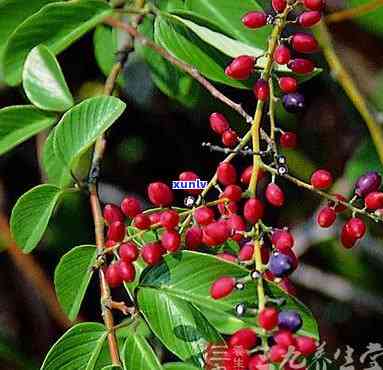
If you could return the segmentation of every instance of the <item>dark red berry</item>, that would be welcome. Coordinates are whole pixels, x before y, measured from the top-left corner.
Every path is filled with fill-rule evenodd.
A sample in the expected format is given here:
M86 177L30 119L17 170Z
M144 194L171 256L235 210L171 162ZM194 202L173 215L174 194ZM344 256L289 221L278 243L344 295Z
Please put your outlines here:
M223 197L227 198L232 201L236 202L240 200L242 196L242 190L240 186L236 185L228 185L225 189L223 193Z
M235 279L232 277L225 276L216 280L213 284L210 289L210 294L213 299L218 299L223 298L230 294L234 289L235 285Z
M199 177L197 174L191 171L183 171L179 176L179 180L182 181L196 181ZM199 189L184 189L185 192L188 193L195 195L197 195L203 190Z
M329 188L332 184L333 182L333 178L330 172L326 170L320 169L314 172L311 177L310 180L312 186L317 189L325 189Z
M174 252L178 250L180 246L181 242L181 238L178 232L174 230L166 230L161 236L161 242L163 246L166 250L170 252Z
M324 7L325 3L325 1L323 0L304 0L304 5L307 9L319 11L320 10Z
M355 194L359 196L360 197L364 197L370 193L378 190L381 184L381 176L376 172L367 172L366 174L359 177L356 183L355 190Z
M253 259L254 253L254 244L251 242L247 242L247 243L243 245L238 255L240 261L249 261Z
M268 365L268 361L266 356L265 355L257 354L253 356L252 356L249 363L249 370L267 370L269 369Z
M332 226L336 219L336 213L334 209L329 207L324 207L324 208L320 210L319 215L318 213L317 221L320 227L327 228L331 226Z
M297 352L301 354L305 357L307 357L311 355L316 351L317 347L316 341L312 338L307 336L297 336L295 340L296 342L295 349L296 347Z
M318 11L306 11L308 12L304 12L299 16L298 20L299 24L303 27L310 27L314 25L320 21L321 17L321 13Z
M164 250L163 246L158 242L152 242L145 245L144 246L141 253L143 260L149 265L154 265L161 261Z
M285 230L275 230L272 235L272 242L275 246L277 250L283 252L290 249L294 246L294 239L291 233Z
M232 148L236 146L239 140L237 133L233 130L229 129L225 131L222 136L222 141L223 145L227 147Z
M113 263L107 267L105 273L105 277L108 284L111 288L115 288L121 285L123 281L123 280L120 274L120 270L118 266L118 263Z
M232 240L240 241L243 237L244 236L240 233L245 231L246 229L246 225L242 217L236 214L231 214L226 220L226 225L228 226Z
M111 240L106 240L104 244L105 246L105 248L110 248L114 247L117 243L115 241Z
M287 5L287 4L286 0L272 0L272 6L276 13L282 13L285 9Z
M185 243L188 249L193 250L197 249L201 244L202 242L202 230L197 226L193 226L186 231L185 236Z
M249 12L242 17L242 23L248 28L249 28L253 29L262 27L266 25L267 21L267 14L261 11L251 11L253 12Z
M257 336L255 332L251 329L245 328L244 329L240 329L237 331L230 337L229 342L229 346L232 347L236 347L241 346L245 349L249 350L255 347L257 343Z
M264 206L262 202L259 199L255 198L251 198L246 201L246 202L244 206L244 210L243 212L245 219L249 222L253 224L255 224L263 217L264 213Z
M291 332L287 330L279 330L274 334L273 338L275 342L276 343L281 346L288 348L292 346L295 347L295 339L292 332Z
M173 193L169 186L161 182L153 182L155 183L151 183L148 187L148 196L150 200L154 205L159 206L166 206L170 205L173 201Z
M235 167L231 164L226 162L221 162L223 163L220 163L217 169L217 180L223 185L230 185L235 183L237 178L237 175Z
M134 281L136 272L133 264L123 261L119 261L117 265L119 270L119 275L120 273L121 279L125 282L130 282Z
M205 233L208 238L211 238L211 240L214 244L212 245L218 245L223 243L229 238L230 234L230 230L228 226L225 221L221 220L219 221L213 222L208 225L204 228L204 235Z
M260 80L257 80L253 88L253 92L255 96L258 100L265 101L267 101L269 97L269 87L268 83L264 80L262 79L258 79Z
M280 77L278 81L279 86L282 92L287 93L291 93L296 92L296 91L298 87L298 83L296 79L292 77Z
M355 244L357 240L349 231L346 225L348 224L345 224L342 229L341 234L341 242L343 246L347 249L348 249L352 248Z
M141 213L141 214L136 215L133 220L134 226L141 230L145 230L150 228L151 224L151 222L149 216L146 214Z
M311 73L314 69L314 63L310 60L301 58L297 58L292 60L288 63L288 68L292 70L293 72L301 74L306 74Z
M277 326L278 322L278 311L276 308L272 307L267 307L269 308L265 308L259 313L258 320L259 324L263 329L267 330L271 330L275 328Z
M240 178L241 183L245 185L249 185L250 183L251 178L252 174L253 166L249 166L242 172L241 176L241 180ZM258 172L257 181L260 181L265 176L265 172L264 171L260 169Z
M214 221L214 213L212 209L205 206L197 208L194 212L194 217L197 223L201 225L205 225L209 224Z
M210 123L210 126L214 132L218 134L218 135L222 135L224 132L230 128L229 122L223 114L216 112L215 112L210 115L209 119Z
M121 207L122 211L127 217L131 217L132 218L138 214L142 211L140 202L137 198L129 196L130 197L125 197L121 203Z
M156 212L152 213L148 215L151 223L151 225L158 224L159 224L160 220L160 219L162 212Z
M285 277L284 279L283 277L281 281L278 286L290 295L295 296L297 295L297 290L296 288L289 278Z
M273 183L269 183L266 189L265 195L268 202L272 205L276 207L280 207L283 206L285 199L283 191L281 189L277 184Z
M124 216L124 215L119 207L113 204L106 204L103 210L103 217L107 224L110 224L117 221L124 222L125 217Z
M305 99L303 95L297 92L293 93L290 93L283 96L282 102L284 107L287 112L292 113L298 113L304 110L305 108Z
M176 211L172 210L167 210L163 212L162 211L160 218L160 222L163 227L167 229L173 229L178 225L179 221L180 220L179 215Z
M332 201L330 201L329 204L329 206L333 207L336 213L340 213L346 210L347 208L345 205L338 203L337 202L335 206L335 203ZM334 194L337 200L341 200L342 201L347 202L347 200L343 195L339 194Z
M383 208L383 193L381 192L372 192L368 194L365 199L365 206L370 210L374 210L378 209Z
M133 262L137 259L139 255L139 251L135 243L130 241L121 245L119 249L119 255L122 260L129 263Z
M352 217L354 218L349 219L345 225L345 227L348 233L351 237L352 238L358 239L362 238L365 234L366 230L366 226L363 220L357 217Z
M226 69L225 72L226 75L234 79L241 80L245 80L249 78L253 70L255 62L256 61L254 57L245 55L243 55L234 59Z
M298 52L303 53L311 53L317 51L318 47L318 44L316 40L312 35L304 33L297 33L292 36L291 43L292 47Z
M286 347L276 344L271 347L269 353L270 360L275 363L281 363L285 358L288 352L288 350Z
M222 252L217 254L216 257L222 260L230 262L237 262L237 258L233 255L226 252Z
M280 137L280 144L283 148L290 149L294 149L297 145L297 136L295 133L291 132L284 132Z
M229 202L219 203L218 205L218 209L221 214L227 216L237 212L238 210L238 206L236 202L230 201ZM224 198L223 192L219 198Z
M116 242L119 242L123 240L125 236L125 224L119 221L115 221L117 222L113 222L109 227L107 234L107 238Z
M275 50L273 57L275 62L281 65L287 64L290 60L291 58L291 54L290 50L287 46L283 45L279 45Z

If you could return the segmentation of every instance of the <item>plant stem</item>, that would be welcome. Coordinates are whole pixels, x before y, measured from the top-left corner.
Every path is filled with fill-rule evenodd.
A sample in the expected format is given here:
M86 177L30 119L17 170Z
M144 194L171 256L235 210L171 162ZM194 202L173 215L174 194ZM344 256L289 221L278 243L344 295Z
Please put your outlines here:
M315 33L322 48L324 54L333 74L363 118L367 126L379 156L381 163L383 163L383 133L382 129L376 121L374 116L369 109L366 101L339 58L334 49L332 38L328 29L325 23L322 21L315 28Z

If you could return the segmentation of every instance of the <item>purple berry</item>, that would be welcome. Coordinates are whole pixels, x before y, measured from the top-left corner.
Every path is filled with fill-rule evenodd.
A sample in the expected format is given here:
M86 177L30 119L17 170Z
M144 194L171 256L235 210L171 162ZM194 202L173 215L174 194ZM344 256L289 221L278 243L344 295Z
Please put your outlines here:
M305 108L305 99L303 95L297 92L293 93L292 93L284 95L283 100L283 105L286 111L292 113L297 113L301 111Z
M270 258L269 265L269 269L272 274L276 277L280 277L278 278L284 277L292 273L294 269L294 263L293 259L289 256L285 254L279 253L274 253Z
M284 310L286 311L281 311L278 316L278 325L280 329L284 329L294 333L298 331L302 326L302 320L298 312L291 310Z
M376 172L371 171L359 177L356 183L355 190L355 194L359 196L360 197L364 197L370 193L378 190L381 184L381 176Z

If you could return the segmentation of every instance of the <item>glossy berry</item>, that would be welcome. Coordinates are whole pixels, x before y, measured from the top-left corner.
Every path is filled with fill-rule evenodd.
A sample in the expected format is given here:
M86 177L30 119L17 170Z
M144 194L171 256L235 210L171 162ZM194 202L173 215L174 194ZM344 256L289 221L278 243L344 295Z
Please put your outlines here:
M203 231L209 239L210 238L213 245L218 245L223 243L229 238L230 234L230 230L228 226L225 221L221 220L219 221L213 222L206 226Z
M149 216L143 213L139 213L141 214L136 215L133 220L134 226L141 230L145 230L150 228L151 224L151 222Z
M110 224L117 221L124 222L125 217L121 210L118 206L112 204L108 204L104 207L103 212L103 217L107 224Z
M107 239L112 240L116 242L119 242L123 240L125 236L125 224L119 221L117 221L110 224L107 234Z
M376 172L371 171L359 177L356 183L355 190L355 194L359 196L360 197L364 197L370 193L378 190L381 184L381 176Z
M231 78L239 80L245 80L249 78L253 70L255 62L255 58L251 56L242 55L234 59L230 64L225 70L225 74Z
M341 242L343 246L347 249L348 249L352 248L355 244L357 240L357 238L353 237L353 236L349 231L349 230L346 225L348 224L345 224L342 229L341 234Z
M286 347L276 344L277 345L273 345L270 349L269 356L271 361L275 363L281 363L285 358L288 352L288 350Z
M212 209L205 206L197 208L194 212L194 217L197 223L201 225L207 225L214 221L214 212Z
M337 202L335 206L335 203L331 201L329 203L329 207L330 205L334 209L336 213L340 213L346 210L347 208L345 205L338 203ZM341 200L342 201L347 202L347 200L343 195L339 194L334 194L337 200Z
M134 281L136 273L135 268L132 263L130 263L123 261L119 261L117 265L119 270L119 272L121 279L125 282L130 282Z
M321 17L321 13L318 11L309 11L301 13L298 19L298 23L303 27L311 27L320 21Z
M223 298L230 294L234 289L235 285L235 279L232 277L225 276L216 280L213 284L210 289L210 294L213 299L218 299Z
M223 145L229 148L232 148L236 146L239 140L237 133L233 130L229 129L225 131L222 136L222 141Z
M292 332L291 332L287 330L278 330L273 336L273 338L276 344L278 344L286 348L290 348L288 347L293 346L295 347L295 339ZM277 321L278 323L278 318Z
M298 83L296 79L292 77L280 77L278 81L279 86L282 92L287 93L291 93L296 92L296 91L298 87Z
M317 189L325 189L329 188L332 184L333 182L333 178L330 172L326 170L320 169L314 172L311 177L310 180L312 186Z
M287 4L286 0L272 0L272 6L276 13L282 13L285 9L287 5Z
M378 209L383 208L383 193L381 192L371 192L364 198L366 208L370 210L374 210Z
M128 196L129 197L125 197L121 203L121 207L122 211L127 217L131 217L132 218L138 214L142 211L141 205L138 199L134 197Z
M251 198L246 201L244 208L243 214L246 220L250 223L255 224L263 217L264 213L264 206L262 202L259 199L255 198Z
M194 181L198 179L199 177L197 174L191 171L183 171L179 176L179 180L182 181ZM199 189L185 189L184 191L187 193L195 195L197 195L202 191Z
M267 368L268 362L266 356L260 354L256 354L250 358L249 366L248 369L251 370L268 370L268 366Z
M153 213L152 213L148 215L151 223L151 225L158 224L160 223L160 219L162 212L155 212Z
M325 3L325 1L323 0L304 0L304 5L307 9L319 11L320 10L324 7Z
M226 224L229 229L230 235L233 240L240 241L243 237L244 236L240 233L245 231L246 229L246 225L242 217L236 214L231 214L226 220Z
M289 256L285 254L281 253L275 253L271 255L268 266L271 273L276 277L281 278L279 277L284 277L291 274L294 270L294 260Z
M227 198L232 201L236 202L240 200L242 196L242 190L240 186L236 185L228 185L225 189L223 193L223 197Z
M228 185L233 184L236 182L237 176L236 170L234 166L232 164L225 162L221 162L223 163L220 163L217 169L217 180L223 185Z
M115 241L111 240L106 240L104 244L105 248L110 248L114 247L117 243Z
M304 33L297 33L293 35L291 40L291 44L295 51L299 52L300 53L310 53L315 52L318 48L318 44L316 40L312 35Z
M174 230L166 230L161 236L161 241L162 245L166 250L170 252L174 252L178 250L180 246L181 242L181 238L178 232Z
M185 236L185 241L186 247L190 250L194 250L198 248L201 245L202 241L202 230L197 226L193 226L186 231Z
M336 219L336 213L334 209L329 207L323 207L325 208L321 209L319 213L318 212L317 222L321 227L326 228L332 226Z
M300 58L295 58L288 63L288 68L290 69L294 72L300 74L306 74L311 73L314 69L314 64L311 60Z
M294 246L294 240L293 235L289 232L285 230L275 230L272 235L272 239L271 240L276 249L282 252L283 252L290 249Z
M172 210L167 210L163 212L162 211L160 218L160 222L163 227L167 229L173 229L178 225L180 218L179 220L179 215L176 211Z
M296 344L295 347L297 351L297 352L301 353L304 357L307 357L311 355L316 351L317 347L316 341L312 338L307 336L297 336L295 342L296 340Z
M303 95L297 92L293 93L292 93L284 95L283 98L282 102L284 107L287 112L292 113L297 113L302 111L305 107L305 99Z
M280 329L288 330L289 331L293 333L297 332L302 326L302 321L301 317L298 312L291 310L280 311L278 318L278 325Z
M287 46L283 45L279 45L275 50L273 57L275 62L281 65L287 64L290 60L291 58L291 54L290 50Z
M107 267L105 273L105 277L108 284L111 288L115 288L121 285L123 281L123 280L120 274L120 270L118 264L119 263L113 263Z
M253 12L249 12L242 17L242 23L248 28L249 28L253 29L262 27L266 25L267 21L267 14L261 11L251 11Z
M122 260L129 263L133 262L137 259L139 255L139 251L135 243L130 241L131 242L122 243L119 249L119 255Z
M237 258L233 255L229 253L225 252L220 253L216 254L216 257L222 260L230 262L237 262Z
M359 239L362 238L365 234L366 230L366 226L363 220L357 217L354 217L347 221L345 225L345 229L346 229L351 238Z
M249 261L253 259L254 253L254 244L251 242L247 242L247 243L243 245L239 252L238 257L240 261Z
M257 99L263 101L267 101L269 97L269 87L268 83L264 80L262 79L258 79L260 80L257 80L253 88L253 92L256 98Z
M280 141L279 141L282 148L288 149L292 149L296 148L297 144L297 136L295 133L291 132L284 132L280 137Z
M283 278L279 284L279 287L289 294L293 296L296 296L297 294L297 290L295 286L291 281L289 278L285 277L286 278Z
M239 346L240 347L231 347L226 350L223 356L224 362L223 360L224 368L226 370L232 370L247 369L249 364L250 358L247 352L243 347Z
M218 134L218 135L222 135L224 132L230 128L229 122L223 114L216 112L215 112L210 115L209 119L210 123L210 126L214 132Z
M275 328L277 326L278 322L278 311L276 308L272 307L267 307L269 308L264 308L259 314L258 318L258 322L261 327L266 330L271 330Z
M236 202L230 201L229 202L219 203L218 205L218 209L222 216L223 215L227 216L229 215L237 212L238 210L238 206ZM222 193L219 198L220 198L224 197Z
M276 207L280 207L284 205L285 198L284 194L282 190L277 184L273 183L269 183L266 189L265 195L268 202L272 205Z
M236 347L241 346L245 349L249 350L255 347L257 343L257 336L255 332L251 329L243 328L245 329L240 329L237 331L230 337L229 342L229 346L232 347Z
M159 206L166 206L170 205L173 201L173 193L169 186L161 182L153 182L155 183L151 183L148 187L148 196L150 200L154 205Z
M249 166L242 172L240 180L243 185L249 185L251 178L252 174L253 166ZM260 169L258 172L257 181L260 181L265 176L265 172L264 171Z
M141 254L144 261L149 265L154 265L160 262L161 261L164 250L162 246L159 242L153 242L146 244L142 249Z

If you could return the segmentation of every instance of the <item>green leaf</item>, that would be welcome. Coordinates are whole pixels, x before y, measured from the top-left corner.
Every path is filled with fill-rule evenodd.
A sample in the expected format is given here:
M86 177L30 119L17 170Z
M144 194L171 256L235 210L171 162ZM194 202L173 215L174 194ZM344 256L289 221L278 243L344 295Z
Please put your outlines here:
M162 367L156 355L144 337L138 334L133 335L129 336L125 343L123 351L124 363L124 369L129 370L161 370Z
M174 297L191 303L200 309L207 319L222 333L230 334L242 327L255 326L253 313L246 313L241 317L236 317L234 307L240 303L244 303L249 307L257 308L257 286L255 282L246 283L245 289L241 291L236 291L224 299L217 300L211 299L209 291L211 286L220 276L231 276L239 278L249 275L249 271L245 268L238 265L221 260L213 256L195 252L185 251L179 253L167 255L162 263L147 270L142 275L140 287L148 287L156 289L170 297ZM270 297L286 299L285 309L294 309L300 312L304 324L299 334L311 336L318 339L318 329L313 315L303 304L293 297L288 295L274 284L265 282L265 289Z
M74 248L65 254L61 259L56 268L54 280L57 297L64 311L68 316L70 320L75 320L79 312L82 301L84 297L93 273L93 267L96 261L97 253L96 247L93 245L82 245Z
M56 122L57 118L55 114L41 111L32 106L29 105L25 106L13 106L0 109L0 155L4 153L38 133L52 125Z
M199 370L200 368L195 367L190 364L183 363L179 362L173 362L175 363L170 363L164 364L163 368L166 370Z
M40 185L30 190L21 196L16 203L12 211L10 222L11 231L18 246L26 253L30 252L36 247L43 235L57 203L60 197L63 193L60 188L56 187L56 186L44 184L45 185Z
M40 45L31 50L24 65L23 74L23 86L27 96L32 103L40 109L53 111L64 112L73 106L74 102L60 67L55 57L45 45Z
M123 369L119 366L111 365L107 366L106 366L101 369L103 370L118 370Z
M222 340L217 331L213 328L199 311L191 304L182 298L168 293L168 291L145 287L138 290L138 301L140 309L151 329L166 347L184 361L191 361L197 365L203 365L203 353L209 343L216 343Z
M119 117L123 112L126 105L120 99L110 96L98 96L86 100L77 105L67 112L64 115L54 130L53 143L53 155L52 152L52 142L47 144L50 144L44 154L55 160L55 165L59 166L60 170L60 179L57 178L57 168L55 168L53 176L48 172L49 177L56 179L56 183L64 186L67 179L69 178L70 172L78 164L82 154L86 152L101 134L105 132ZM52 168L52 164L47 169ZM46 164L48 159L44 160Z
M45 44L54 54L58 54L99 23L107 16L111 14L112 10L104 1L96 0L81 0L77 1L59 2L47 5L38 12L30 17L16 28L8 40L5 46L3 58L3 67L5 79L7 83L13 86L21 82L22 76L22 69L26 58L31 49L40 44Z
M55 343L48 353L40 370L84 369L89 370L100 369L106 365L105 361L100 361L102 349L107 336L107 332L102 324L94 323L82 323L72 327Z
M360 25L369 32L376 34L383 37L383 7L379 6L372 11L368 12L365 14L356 17L352 20ZM366 5L372 2L369 0L347 0L345 3L349 9L362 5Z

